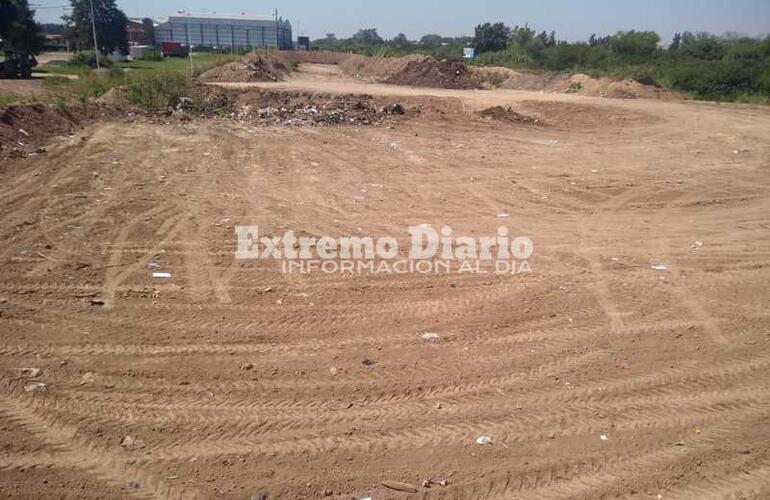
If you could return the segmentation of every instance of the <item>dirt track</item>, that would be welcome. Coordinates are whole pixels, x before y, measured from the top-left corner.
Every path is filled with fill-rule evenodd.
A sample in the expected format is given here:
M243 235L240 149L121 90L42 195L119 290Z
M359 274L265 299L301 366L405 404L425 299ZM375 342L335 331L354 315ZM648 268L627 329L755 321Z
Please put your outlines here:
M430 91L347 81L317 69L271 87L392 95L441 105L456 111L363 128L251 128L213 120L171 125L102 123L50 147L45 155L0 165L1 192L0 369L0 493L14 497L167 498L407 498L380 484L389 479L417 485L419 498L766 498L770 495L770 219L770 109L683 102L606 100L510 91ZM489 235L501 224L535 241L531 275L285 275L275 262L236 261L233 224L256 225L266 234L405 236L408 225L450 225L458 234ZM497 104L540 118L544 127L481 119L475 112ZM493 436L494 445L476 446L479 435ZM171 280L152 279L155 270L171 272ZM440 342L425 342L423 332L437 332ZM26 393L33 379L48 385ZM41 368L35 378L18 368ZM423 480L448 481L424 489Z

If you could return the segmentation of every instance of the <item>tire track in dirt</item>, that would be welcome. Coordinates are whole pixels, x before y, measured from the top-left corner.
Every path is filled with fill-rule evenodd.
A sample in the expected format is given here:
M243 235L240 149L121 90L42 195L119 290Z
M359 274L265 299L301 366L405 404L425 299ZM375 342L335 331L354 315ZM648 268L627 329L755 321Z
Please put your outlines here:
M611 492L618 492L618 487L629 477L643 477L643 472L649 471L654 472L664 470L675 462L691 460L689 453L719 446L721 442L742 429L767 417L770 406L764 405L750 411L743 412L734 420L727 420L710 429L708 436L691 442L685 449L669 445L665 448L647 453L629 460L625 460L597 473L582 475L569 480L556 482L543 487L532 489L524 489L517 494L513 493L513 498L598 498ZM737 483L740 488L748 487L752 489L766 485L768 479L760 477L758 481L756 477L749 481L726 481L730 483ZM663 496L667 498L703 498L702 496L677 493L673 491ZM726 498L727 494L718 496L718 489L703 488L703 492L709 498ZM721 492L734 490L735 485L731 484ZM712 480L712 484L719 485L720 480ZM692 485L694 491L698 491L697 485ZM506 494L505 498L511 498L510 494Z
M350 452L405 450L417 447L434 447L471 442L480 434L498 435L498 441L508 445L546 439L547 433L530 434L535 420L522 422L518 417L503 416L499 418L478 420L471 422L440 424L381 432L375 437L342 434L274 442L264 441L261 432L253 432L231 438L223 437L221 432L197 440L192 444L188 436L152 449L153 456L164 460L249 453L258 457L277 457L299 453L322 454L332 450ZM768 398L758 399L753 395L746 397L736 397L731 401L679 401L669 407L670 411L678 416L674 418L660 418L659 409L632 408L636 413L618 415L614 422L616 432L620 432L640 429L668 428L724 421L746 413L766 413L770 405ZM584 435L597 435L607 428L607 422L602 419L590 420L562 427L560 436ZM725 415L726 406L730 413Z
M62 459L67 461L68 465L77 467L112 485L124 487L132 480L139 481L140 487L134 494L140 498L173 499L201 498L196 492L186 489L181 490L173 488L163 480L137 466L126 464L125 460L94 442L83 437L77 428L61 423L47 415L40 415L36 404L30 401L23 401L5 396L0 398L3 402L0 412L4 413L8 418L49 445L61 450ZM41 458L46 459L45 455Z
M168 215L158 229L158 232L165 232L164 236L137 261L126 264L122 263L123 258L121 245L128 240L130 232L136 224L144 221L148 218L161 215L168 211L170 207L166 205L160 205L129 220L118 232L115 245L112 250L109 257L103 285L103 291L106 308L114 307L114 300L117 287L129 276L140 269L146 267L154 256L163 245L171 241L182 231L183 227L179 221L181 216L175 215Z

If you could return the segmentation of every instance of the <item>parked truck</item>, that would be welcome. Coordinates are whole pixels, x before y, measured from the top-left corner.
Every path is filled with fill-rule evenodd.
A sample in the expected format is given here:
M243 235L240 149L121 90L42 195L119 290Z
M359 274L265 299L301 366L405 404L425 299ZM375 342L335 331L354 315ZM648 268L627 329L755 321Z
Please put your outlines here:
M38 64L34 56L30 53L14 51L5 51L5 60L0 63L0 78L11 79L21 78L22 79L29 79L32 75L32 68Z
M176 42L162 42L161 46L161 50L162 54L166 57L187 57L189 54L189 46Z

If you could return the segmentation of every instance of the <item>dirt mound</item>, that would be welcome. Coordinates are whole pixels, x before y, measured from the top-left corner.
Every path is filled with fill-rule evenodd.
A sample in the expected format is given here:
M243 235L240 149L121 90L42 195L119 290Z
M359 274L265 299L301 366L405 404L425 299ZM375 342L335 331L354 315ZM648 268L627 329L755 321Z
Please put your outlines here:
M379 82L387 79L403 71L409 63L426 61L429 57L421 55L411 55L399 58L383 57L370 57L354 54L348 54L339 64L343 72L347 75L359 79Z
M291 67L280 60L278 56L259 53L252 53L241 60L216 67L200 75L200 79L204 81L237 82L280 81L291 71Z
M437 60L429 57L419 61L409 61L404 69L387 79L385 83L410 86L455 89L475 89L481 87L481 82L473 76L464 62L451 60Z
M71 111L41 104L32 104L28 105L10 105L0 109L0 158L23 157L44 152L43 144L50 138L57 135L69 134L80 128L82 118Z
M505 108L501 106L496 106L482 110L479 114L483 117L495 120L536 125L541 125L543 124L539 118L522 114L509 107Z
M628 99L649 98L681 99L685 97L676 92L663 88L651 78L632 80L615 80L605 77L595 78L585 74L577 73L572 75L564 73L560 74L532 72L519 72L500 67L474 67L470 69L474 76L481 81L486 88L499 88L519 90L528 90L558 93L570 93L589 96Z

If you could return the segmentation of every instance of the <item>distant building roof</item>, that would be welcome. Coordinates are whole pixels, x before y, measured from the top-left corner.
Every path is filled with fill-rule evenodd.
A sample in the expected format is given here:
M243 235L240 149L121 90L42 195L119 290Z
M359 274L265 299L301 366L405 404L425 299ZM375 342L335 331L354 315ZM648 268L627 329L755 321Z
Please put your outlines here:
M275 20L274 16L268 15L261 15L251 14L243 12L239 13L200 12L180 11L168 17L172 18L183 17L197 18L220 19L235 19L255 21L271 21Z

